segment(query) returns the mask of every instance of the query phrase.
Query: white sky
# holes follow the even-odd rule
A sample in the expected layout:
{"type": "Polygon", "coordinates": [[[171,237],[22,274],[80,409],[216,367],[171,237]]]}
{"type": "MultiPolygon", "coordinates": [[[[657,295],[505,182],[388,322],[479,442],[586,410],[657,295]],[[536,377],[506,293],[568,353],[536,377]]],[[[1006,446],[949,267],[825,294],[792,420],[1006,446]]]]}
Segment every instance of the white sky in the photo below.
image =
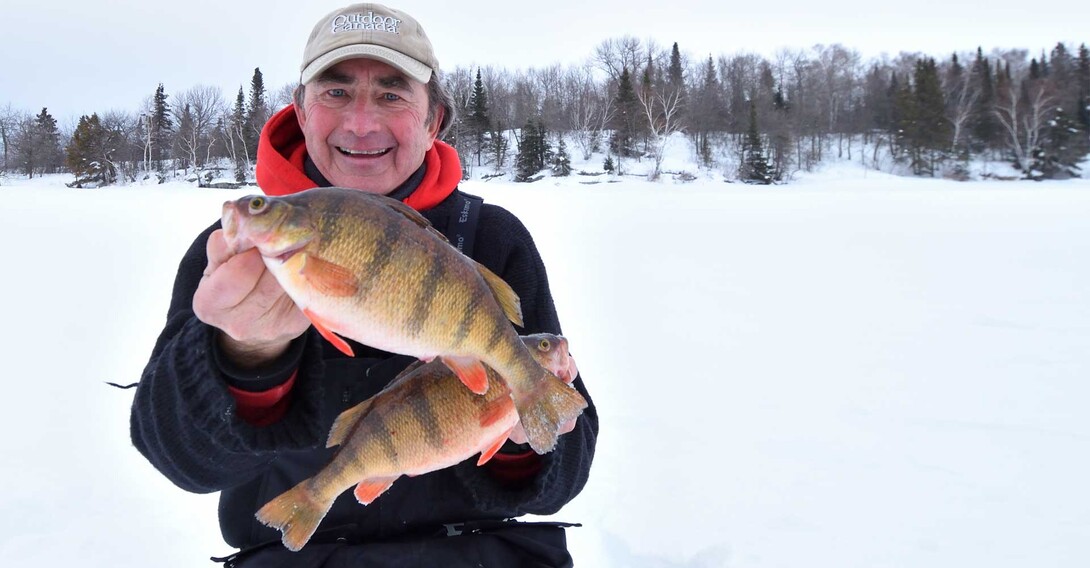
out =
{"type": "MultiPolygon", "coordinates": [[[[1038,53],[1064,40],[1071,48],[1089,40],[1085,17],[1077,17],[1072,8],[1055,7],[1067,13],[1034,10],[1019,0],[996,0],[983,4],[966,0],[922,0],[910,3],[878,3],[856,0],[834,3],[793,0],[736,3],[708,0],[651,3],[644,0],[551,3],[542,10],[506,0],[485,0],[453,4],[437,0],[416,0],[391,4],[419,18],[434,43],[443,68],[474,64],[519,68],[583,62],[604,39],[630,35],[668,46],[677,41],[682,52],[699,58],[750,51],[770,55],[780,47],[806,48],[818,43],[838,43],[858,50],[866,57],[912,50],[943,57],[953,51],[1015,47],[1038,53]]],[[[0,45],[0,109],[6,105],[37,112],[45,105],[63,123],[84,114],[115,109],[134,111],[161,81],[170,95],[202,83],[222,87],[230,101],[240,85],[247,87],[254,68],[261,67],[269,91],[297,79],[303,45],[312,26],[323,14],[345,5],[340,2],[295,0],[189,0],[169,3],[152,0],[4,0],[0,45]]]]}

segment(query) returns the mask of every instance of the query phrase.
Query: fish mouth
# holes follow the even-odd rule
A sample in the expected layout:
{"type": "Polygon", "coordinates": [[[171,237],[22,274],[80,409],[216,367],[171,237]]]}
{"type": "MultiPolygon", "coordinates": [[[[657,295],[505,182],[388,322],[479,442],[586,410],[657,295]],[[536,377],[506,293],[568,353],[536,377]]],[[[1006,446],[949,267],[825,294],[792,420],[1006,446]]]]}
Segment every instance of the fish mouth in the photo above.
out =
{"type": "Polygon", "coordinates": [[[334,147],[343,155],[355,158],[375,158],[383,156],[391,152],[393,148],[389,147],[371,150],[361,150],[351,149],[339,146],[334,147]]]}

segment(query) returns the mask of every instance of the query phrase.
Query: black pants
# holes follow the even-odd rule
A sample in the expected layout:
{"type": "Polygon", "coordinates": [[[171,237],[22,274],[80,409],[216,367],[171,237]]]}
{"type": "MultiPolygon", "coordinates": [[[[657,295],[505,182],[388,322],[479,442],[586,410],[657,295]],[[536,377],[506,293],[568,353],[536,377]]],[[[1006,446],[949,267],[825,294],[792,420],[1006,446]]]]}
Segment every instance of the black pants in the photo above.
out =
{"type": "Polygon", "coordinates": [[[485,521],[440,528],[430,534],[406,536],[377,542],[361,542],[351,537],[350,531],[335,530],[317,534],[300,552],[290,552],[277,541],[244,550],[228,558],[214,560],[225,562],[226,567],[255,568],[342,568],[355,567],[378,568],[430,568],[440,566],[446,568],[572,568],[573,561],[567,549],[565,527],[576,526],[564,523],[535,523],[511,521],[485,521]]]}

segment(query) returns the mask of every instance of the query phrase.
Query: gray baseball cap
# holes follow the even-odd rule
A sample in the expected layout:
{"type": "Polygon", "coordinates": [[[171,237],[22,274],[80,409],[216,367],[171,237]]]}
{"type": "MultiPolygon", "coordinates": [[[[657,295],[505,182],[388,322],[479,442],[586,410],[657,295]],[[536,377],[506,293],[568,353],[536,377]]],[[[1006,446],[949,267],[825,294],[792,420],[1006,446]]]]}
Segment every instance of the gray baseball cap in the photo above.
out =
{"type": "Polygon", "coordinates": [[[361,3],[336,10],[326,15],[315,25],[305,47],[300,80],[302,84],[308,83],[328,68],[342,61],[357,58],[374,59],[388,64],[404,73],[409,77],[422,83],[428,83],[433,71],[439,68],[432,45],[419,23],[405,12],[374,3],[361,3]]]}

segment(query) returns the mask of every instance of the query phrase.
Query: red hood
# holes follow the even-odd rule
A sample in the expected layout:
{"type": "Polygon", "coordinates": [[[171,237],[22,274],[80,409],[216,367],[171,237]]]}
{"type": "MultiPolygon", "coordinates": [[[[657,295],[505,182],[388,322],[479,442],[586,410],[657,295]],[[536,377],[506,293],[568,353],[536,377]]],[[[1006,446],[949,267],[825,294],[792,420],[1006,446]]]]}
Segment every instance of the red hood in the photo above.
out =
{"type": "MultiPolygon", "coordinates": [[[[262,131],[257,152],[256,176],[258,184],[267,195],[287,195],[316,187],[315,182],[308,178],[304,172],[305,142],[295,114],[294,105],[289,105],[277,113],[267,122],[262,131]]],[[[462,175],[460,162],[456,151],[444,142],[436,141],[433,146],[425,155],[426,173],[420,185],[404,202],[418,211],[430,209],[442,201],[456,189],[462,175]]]]}

